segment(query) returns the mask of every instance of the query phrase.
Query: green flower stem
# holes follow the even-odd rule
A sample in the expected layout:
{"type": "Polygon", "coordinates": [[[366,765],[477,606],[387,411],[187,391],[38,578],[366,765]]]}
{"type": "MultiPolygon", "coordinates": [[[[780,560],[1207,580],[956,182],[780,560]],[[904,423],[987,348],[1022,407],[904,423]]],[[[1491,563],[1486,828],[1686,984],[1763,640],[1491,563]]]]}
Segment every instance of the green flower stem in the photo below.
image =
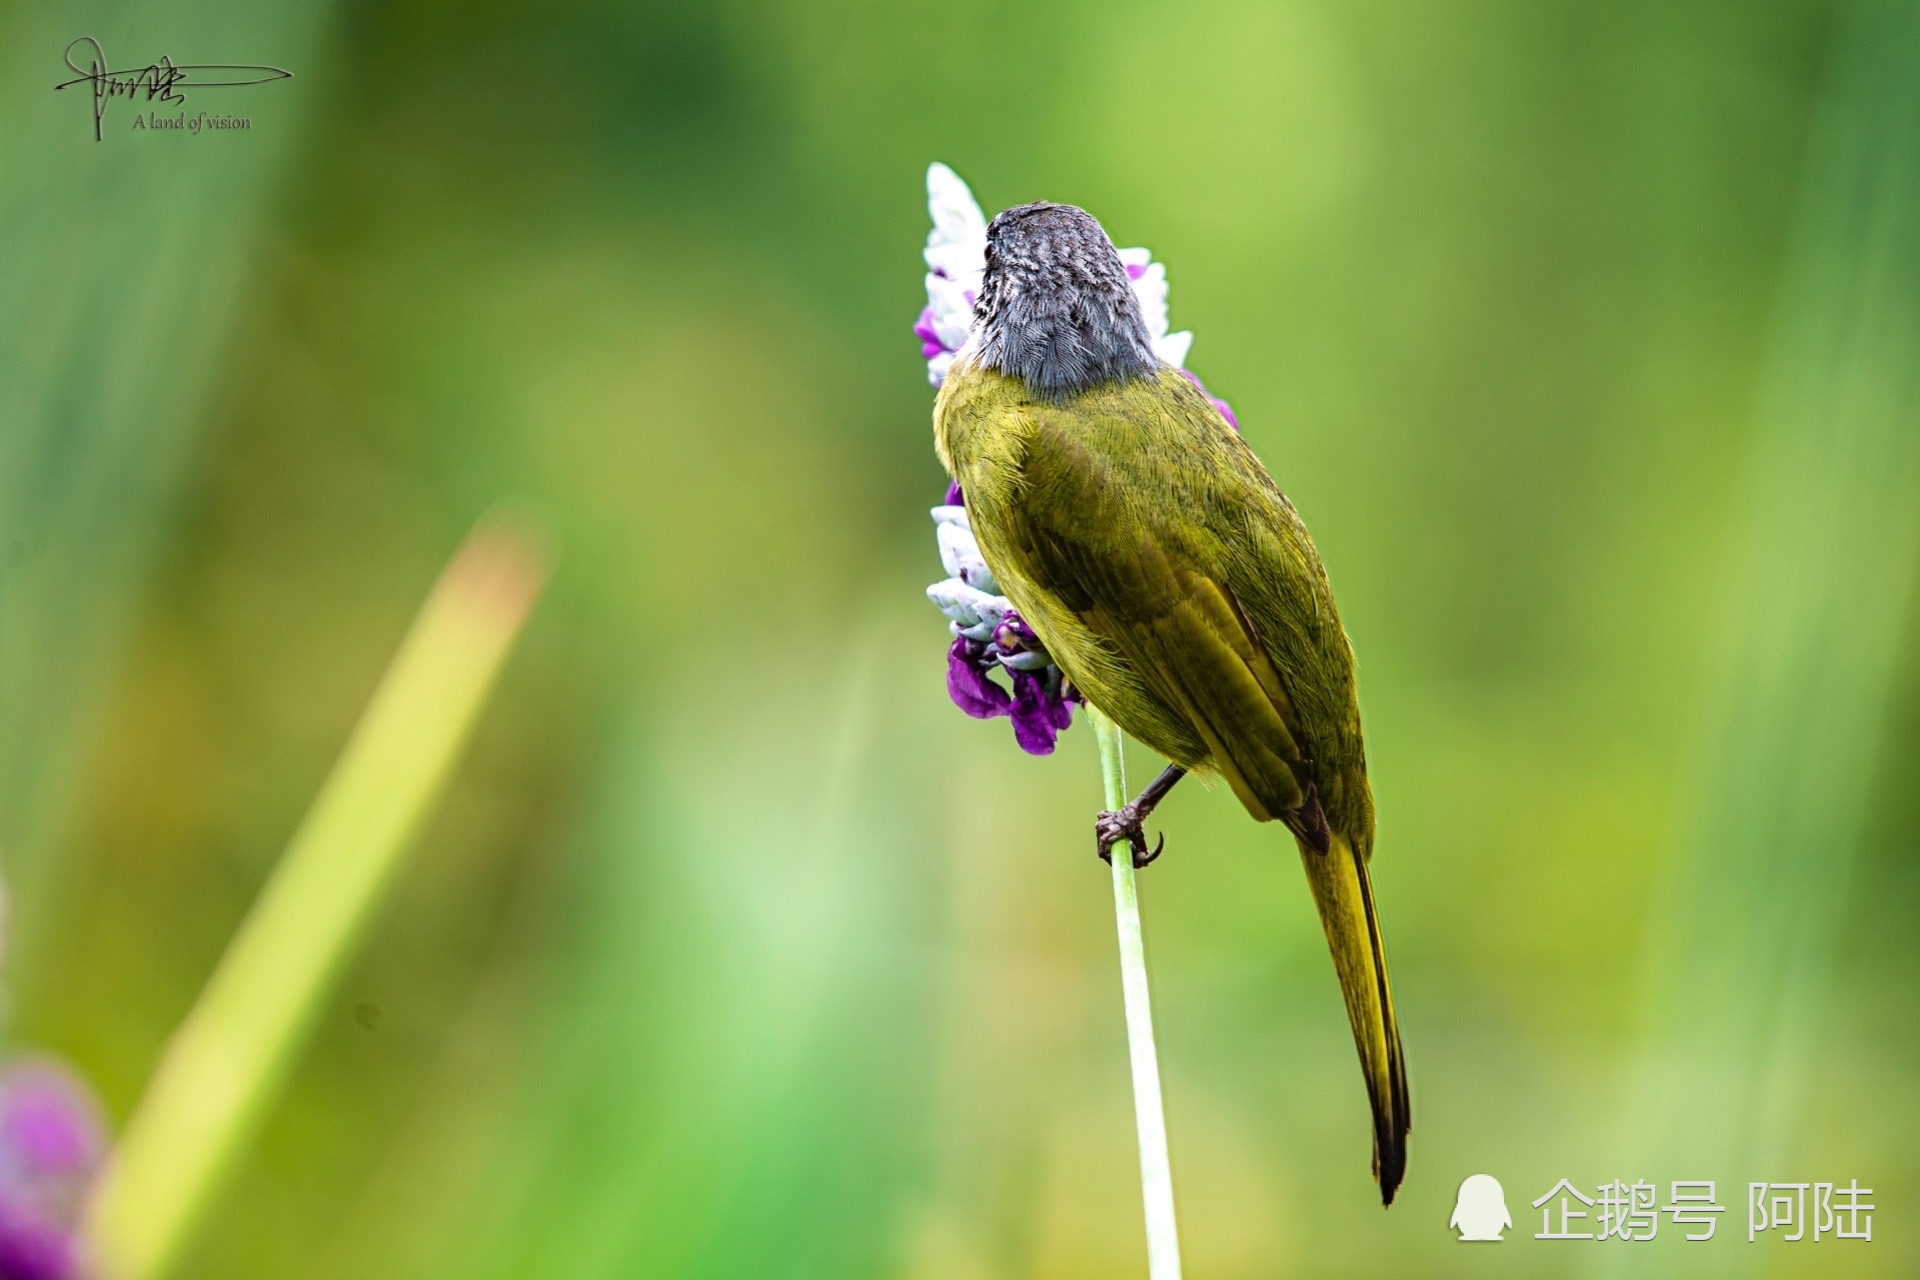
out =
{"type": "Polygon", "coordinates": [[[86,1227],[98,1274],[106,1280],[158,1280],[169,1267],[281,1085],[335,979],[339,976],[447,777],[518,631],[545,581],[545,562],[520,534],[483,522],[444,572],[420,612],[336,765],[198,1000],[174,1035],[91,1201],[86,1227]]]}
{"type": "MultiPolygon", "coordinates": [[[[1125,1014],[1129,1043],[1151,1280],[1179,1280],[1181,1269],[1167,1139],[1135,874],[1127,848],[1115,848],[1111,861],[1125,1014]]],[[[1088,710],[1099,745],[1107,809],[1116,811],[1128,802],[1120,729],[1103,714],[1089,705],[1088,710]]]]}

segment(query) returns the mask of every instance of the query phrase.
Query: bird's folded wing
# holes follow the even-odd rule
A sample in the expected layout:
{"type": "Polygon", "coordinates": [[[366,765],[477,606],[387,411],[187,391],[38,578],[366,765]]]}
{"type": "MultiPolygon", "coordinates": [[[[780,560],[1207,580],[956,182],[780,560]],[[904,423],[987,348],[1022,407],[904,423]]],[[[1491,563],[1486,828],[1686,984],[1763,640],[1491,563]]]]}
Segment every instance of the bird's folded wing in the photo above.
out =
{"type": "Polygon", "coordinates": [[[1098,446],[1115,435],[1073,422],[1071,408],[1047,412],[1022,461],[1026,497],[1010,520],[1010,552],[1020,558],[1023,573],[1076,616],[1120,665],[1201,735],[1217,768],[1253,815],[1264,820],[1283,817],[1302,806],[1310,768],[1284,684],[1235,597],[1209,568],[1206,542],[1181,529],[1178,499],[1135,484],[1127,462],[1098,446]]]}

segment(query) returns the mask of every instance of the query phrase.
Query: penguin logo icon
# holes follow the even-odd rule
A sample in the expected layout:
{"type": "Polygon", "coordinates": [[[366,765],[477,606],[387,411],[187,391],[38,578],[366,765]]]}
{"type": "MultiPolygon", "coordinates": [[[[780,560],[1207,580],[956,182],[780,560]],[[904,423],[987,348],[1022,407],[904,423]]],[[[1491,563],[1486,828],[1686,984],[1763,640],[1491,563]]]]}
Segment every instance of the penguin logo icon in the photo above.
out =
{"type": "Polygon", "coordinates": [[[1504,1200],[1503,1188],[1496,1178],[1486,1174],[1473,1174],[1462,1181],[1457,1194],[1456,1204],[1448,1224],[1449,1228],[1458,1229],[1460,1241],[1502,1241],[1502,1230],[1513,1226],[1513,1221],[1504,1200]]]}

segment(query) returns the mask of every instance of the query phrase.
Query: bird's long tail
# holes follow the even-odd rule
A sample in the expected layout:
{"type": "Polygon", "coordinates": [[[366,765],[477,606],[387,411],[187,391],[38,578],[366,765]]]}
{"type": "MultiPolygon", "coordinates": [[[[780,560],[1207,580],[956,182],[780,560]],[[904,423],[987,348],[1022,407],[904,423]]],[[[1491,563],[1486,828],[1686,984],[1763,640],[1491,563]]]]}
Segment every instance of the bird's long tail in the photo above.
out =
{"type": "Polygon", "coordinates": [[[1345,1001],[1371,1103],[1374,1126],[1374,1172],[1384,1203],[1390,1205],[1404,1174],[1410,1117],[1408,1087],[1389,983],[1383,941],[1366,864],[1345,836],[1335,833],[1326,854],[1302,844],[1300,850],[1307,877],[1322,920],[1345,1001]]]}

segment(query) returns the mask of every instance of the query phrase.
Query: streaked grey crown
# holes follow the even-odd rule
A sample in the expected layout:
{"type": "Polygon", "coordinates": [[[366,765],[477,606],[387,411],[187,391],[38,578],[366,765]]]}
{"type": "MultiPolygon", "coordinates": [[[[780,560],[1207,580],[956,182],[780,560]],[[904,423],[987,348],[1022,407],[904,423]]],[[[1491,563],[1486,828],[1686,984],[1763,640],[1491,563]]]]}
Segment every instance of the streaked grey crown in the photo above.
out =
{"type": "Polygon", "coordinates": [[[1130,279],[1111,241],[1095,218],[1075,206],[1040,202],[1007,209],[988,225],[984,281],[975,305],[976,359],[984,366],[1023,380],[1035,398],[1058,401],[1103,383],[1150,375],[1159,367],[1130,279]]]}

